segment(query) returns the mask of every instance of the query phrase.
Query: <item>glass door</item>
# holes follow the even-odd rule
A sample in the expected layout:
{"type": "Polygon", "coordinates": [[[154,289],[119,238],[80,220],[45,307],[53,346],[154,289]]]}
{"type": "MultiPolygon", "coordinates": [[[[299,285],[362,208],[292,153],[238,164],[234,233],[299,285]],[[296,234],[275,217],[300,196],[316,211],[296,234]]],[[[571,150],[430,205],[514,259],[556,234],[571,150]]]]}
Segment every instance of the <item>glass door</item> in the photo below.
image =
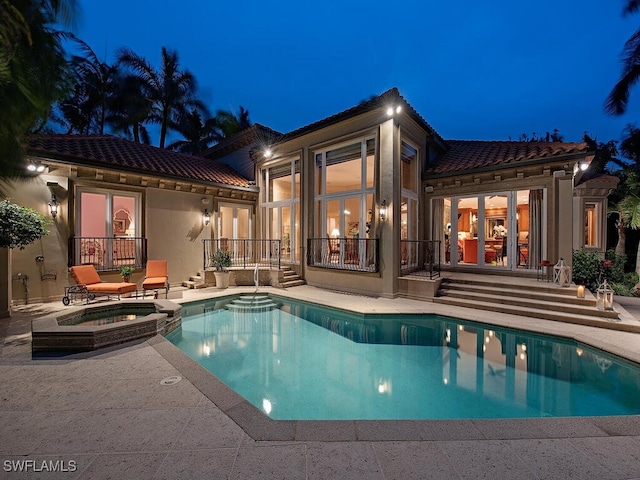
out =
{"type": "Polygon", "coordinates": [[[249,258],[251,255],[251,242],[247,241],[251,239],[251,207],[227,205],[221,205],[219,209],[218,221],[219,243],[220,248],[231,253],[234,258],[249,258]]]}

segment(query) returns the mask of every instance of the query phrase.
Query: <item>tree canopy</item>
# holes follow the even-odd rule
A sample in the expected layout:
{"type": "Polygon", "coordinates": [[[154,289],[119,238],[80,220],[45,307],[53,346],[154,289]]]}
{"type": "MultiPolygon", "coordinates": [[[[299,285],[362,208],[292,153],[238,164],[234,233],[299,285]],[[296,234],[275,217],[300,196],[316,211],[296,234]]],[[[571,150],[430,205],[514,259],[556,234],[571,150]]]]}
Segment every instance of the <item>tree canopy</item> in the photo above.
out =
{"type": "Polygon", "coordinates": [[[17,248],[21,249],[48,234],[47,227],[48,222],[47,218],[43,215],[30,208],[11,203],[7,199],[0,202],[0,248],[17,248]]]}

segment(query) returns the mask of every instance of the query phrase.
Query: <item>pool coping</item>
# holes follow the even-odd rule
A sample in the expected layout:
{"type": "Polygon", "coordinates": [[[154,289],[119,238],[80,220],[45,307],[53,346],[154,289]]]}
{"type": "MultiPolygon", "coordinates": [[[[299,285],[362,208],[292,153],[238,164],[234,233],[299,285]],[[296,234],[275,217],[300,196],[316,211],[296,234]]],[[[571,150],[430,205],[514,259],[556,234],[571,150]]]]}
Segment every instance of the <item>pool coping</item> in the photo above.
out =
{"type": "Polygon", "coordinates": [[[90,304],[73,307],[55,312],[31,321],[31,340],[32,352],[36,353],[49,352],[79,352],[92,351],[125,343],[130,341],[149,338],[159,334],[166,334],[178,327],[181,322],[181,314],[182,306],[169,300],[157,299],[144,300],[136,299],[100,304],[90,304]],[[133,308],[140,307],[154,306],[155,312],[136,319],[104,325],[60,324],[60,320],[67,320],[72,317],[79,316],[89,311],[100,311],[107,312],[128,306],[133,308]]]}
{"type": "MultiPolygon", "coordinates": [[[[272,419],[200,365],[162,336],[157,335],[147,341],[163,358],[171,364],[206,397],[256,441],[423,441],[557,438],[611,436],[640,436],[640,415],[614,416],[524,418],[512,419],[448,419],[426,420],[276,420],[272,419]]],[[[594,342],[588,335],[550,332],[545,329],[543,333],[557,334],[634,361],[635,355],[625,355],[613,344],[594,342]]],[[[460,311],[458,317],[466,320],[481,321],[470,317],[475,315],[460,311]]],[[[272,295],[296,299],[297,296],[291,296],[271,291],[272,295]]],[[[525,328],[521,325],[517,327],[540,333],[541,329],[525,328]]],[[[343,306],[337,307],[344,310],[357,311],[343,306]]],[[[309,302],[318,303],[312,299],[304,299],[309,302]]],[[[432,311],[427,313],[447,314],[432,311]]],[[[324,301],[327,307],[331,302],[324,301]]]]}

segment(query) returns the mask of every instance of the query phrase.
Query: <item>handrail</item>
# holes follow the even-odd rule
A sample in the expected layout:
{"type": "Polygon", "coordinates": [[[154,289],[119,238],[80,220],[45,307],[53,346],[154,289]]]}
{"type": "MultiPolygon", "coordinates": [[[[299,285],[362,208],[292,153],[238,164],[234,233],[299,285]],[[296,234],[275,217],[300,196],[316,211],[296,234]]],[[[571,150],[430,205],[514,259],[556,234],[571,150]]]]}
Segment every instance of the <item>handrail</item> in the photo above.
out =
{"type": "Polygon", "coordinates": [[[401,257],[400,273],[401,277],[410,274],[416,276],[427,276],[431,279],[440,276],[441,268],[441,240],[400,240],[401,257]]]}
{"type": "Polygon", "coordinates": [[[91,264],[99,271],[110,271],[119,270],[123,265],[131,266],[136,269],[141,269],[145,267],[147,260],[147,237],[77,237],[71,236],[68,241],[68,266],[91,264]]]}
{"type": "Polygon", "coordinates": [[[354,271],[369,272],[377,272],[379,263],[379,240],[366,238],[309,238],[307,241],[307,265],[317,267],[354,271]]]}
{"type": "Polygon", "coordinates": [[[229,253],[231,257],[232,267],[240,267],[244,269],[256,267],[255,265],[272,268],[280,269],[281,263],[281,240],[241,239],[222,238],[220,239],[203,239],[203,270],[212,267],[211,260],[211,255],[219,249],[229,253]]]}

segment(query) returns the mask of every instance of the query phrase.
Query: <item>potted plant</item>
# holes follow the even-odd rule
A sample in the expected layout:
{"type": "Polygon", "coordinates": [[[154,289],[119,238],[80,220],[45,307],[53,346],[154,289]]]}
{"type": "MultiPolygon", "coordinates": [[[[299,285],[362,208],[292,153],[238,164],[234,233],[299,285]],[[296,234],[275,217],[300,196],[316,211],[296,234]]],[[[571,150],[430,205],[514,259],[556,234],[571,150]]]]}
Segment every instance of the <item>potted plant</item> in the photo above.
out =
{"type": "Polygon", "coordinates": [[[214,275],[216,279],[216,287],[220,289],[229,287],[229,271],[226,269],[231,266],[232,262],[230,253],[219,248],[216,252],[210,255],[210,260],[211,264],[215,269],[214,275]]]}
{"type": "Polygon", "coordinates": [[[120,275],[122,278],[123,282],[127,282],[126,283],[130,282],[130,278],[134,270],[135,269],[131,266],[129,265],[125,265],[120,267],[120,275]]]}

